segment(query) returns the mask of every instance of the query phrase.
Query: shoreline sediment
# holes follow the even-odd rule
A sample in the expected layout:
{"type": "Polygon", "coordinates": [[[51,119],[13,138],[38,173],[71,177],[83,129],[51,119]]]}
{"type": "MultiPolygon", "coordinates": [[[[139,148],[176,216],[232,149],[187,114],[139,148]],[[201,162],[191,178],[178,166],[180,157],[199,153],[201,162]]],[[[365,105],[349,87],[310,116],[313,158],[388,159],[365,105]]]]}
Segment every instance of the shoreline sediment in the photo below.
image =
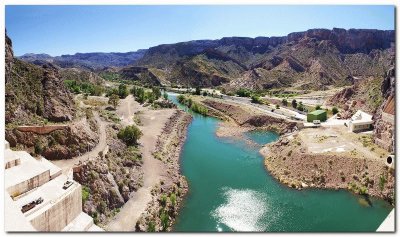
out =
{"type": "Polygon", "coordinates": [[[164,126],[162,133],[158,137],[154,154],[153,152],[154,159],[160,159],[166,167],[166,176],[163,177],[159,184],[151,190],[152,200],[148,204],[145,211],[141,215],[135,226],[135,230],[140,232],[145,231],[170,231],[173,224],[177,216],[183,200],[188,191],[188,184],[185,177],[182,175],[180,167],[180,159],[181,151],[186,140],[187,133],[187,129],[192,120],[192,116],[184,111],[178,110],[177,111],[164,126]]]}

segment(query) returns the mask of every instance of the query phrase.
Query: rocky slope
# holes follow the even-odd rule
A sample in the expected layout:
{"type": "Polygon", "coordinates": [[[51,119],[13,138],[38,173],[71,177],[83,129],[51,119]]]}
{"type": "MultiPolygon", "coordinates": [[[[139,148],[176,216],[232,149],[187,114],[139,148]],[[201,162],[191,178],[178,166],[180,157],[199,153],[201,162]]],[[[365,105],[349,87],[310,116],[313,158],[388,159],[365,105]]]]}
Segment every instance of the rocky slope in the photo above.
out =
{"type": "Polygon", "coordinates": [[[94,218],[96,224],[104,224],[117,213],[122,205],[129,200],[130,194],[143,185],[142,157],[140,153],[136,147],[128,147],[120,140],[116,138],[117,132],[121,125],[112,125],[107,128],[107,143],[109,146],[108,152],[103,154],[99,154],[97,158],[83,163],[74,169],[74,179],[84,186],[83,205],[83,210],[94,218]]]}
{"type": "Polygon", "coordinates": [[[44,65],[40,67],[32,64],[21,61],[12,57],[12,47],[10,38],[6,37],[6,72],[5,95],[6,100],[5,117],[6,123],[29,124],[34,124],[46,119],[49,121],[57,122],[70,121],[74,116],[76,110],[71,93],[66,88],[57,68],[49,64],[44,65]]]}
{"type": "Polygon", "coordinates": [[[360,194],[373,196],[383,198],[394,205],[394,186],[395,178],[393,169],[388,168],[382,160],[376,159],[369,159],[345,152],[335,152],[321,153],[317,154],[309,152],[303,141],[295,134],[293,138],[281,137],[277,142],[268,145],[260,151],[265,157],[265,165],[271,174],[282,183],[292,188],[300,189],[305,188],[349,189],[351,191],[360,194]]]}
{"type": "Polygon", "coordinates": [[[394,31],[367,30],[355,29],[347,30],[334,28],[333,30],[321,29],[313,29],[303,32],[297,32],[281,37],[259,37],[255,38],[235,37],[223,38],[219,40],[199,40],[166,45],[161,45],[148,49],[143,57],[136,62],[137,65],[160,68],[166,72],[169,81],[182,85],[203,86],[214,86],[223,85],[229,89],[237,89],[243,87],[254,89],[264,89],[284,87],[292,87],[302,89],[308,89],[321,88],[321,86],[339,86],[352,84],[351,77],[356,76],[364,77],[382,75],[394,61],[394,31]]]}
{"type": "Polygon", "coordinates": [[[374,113],[373,120],[375,121],[374,126],[374,141],[381,146],[387,150],[393,152],[395,147],[394,148],[395,126],[395,89],[395,70],[393,66],[386,74],[385,78],[382,83],[381,90],[382,94],[383,102],[380,106],[375,114],[374,113]]]}

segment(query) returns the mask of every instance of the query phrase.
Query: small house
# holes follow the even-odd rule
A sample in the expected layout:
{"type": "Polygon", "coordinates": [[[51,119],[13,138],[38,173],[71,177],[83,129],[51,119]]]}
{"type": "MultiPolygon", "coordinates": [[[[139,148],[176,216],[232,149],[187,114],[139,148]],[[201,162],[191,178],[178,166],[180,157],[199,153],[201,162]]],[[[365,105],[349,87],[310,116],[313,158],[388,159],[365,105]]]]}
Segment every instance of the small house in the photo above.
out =
{"type": "Polygon", "coordinates": [[[351,132],[355,132],[368,130],[372,128],[372,124],[375,122],[372,119],[372,115],[370,115],[360,110],[358,110],[351,118],[348,124],[349,129],[351,132]]]}
{"type": "Polygon", "coordinates": [[[318,120],[322,122],[326,121],[327,119],[327,112],[324,110],[314,110],[316,111],[309,112],[307,115],[307,122],[313,122],[314,120],[318,120]]]}

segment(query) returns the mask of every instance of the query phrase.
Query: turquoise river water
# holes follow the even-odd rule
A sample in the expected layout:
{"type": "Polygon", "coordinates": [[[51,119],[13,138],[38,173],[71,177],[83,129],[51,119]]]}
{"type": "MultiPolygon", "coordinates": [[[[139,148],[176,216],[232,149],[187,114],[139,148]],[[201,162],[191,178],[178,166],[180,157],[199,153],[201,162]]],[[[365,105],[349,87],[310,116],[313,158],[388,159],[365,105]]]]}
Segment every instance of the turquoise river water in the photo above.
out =
{"type": "MultiPolygon", "coordinates": [[[[269,232],[352,231],[375,231],[392,209],[390,205],[383,200],[371,199],[372,206],[362,205],[360,201],[361,197],[344,191],[309,189],[299,191],[280,184],[264,169],[263,158],[258,152],[262,145],[277,140],[279,136],[275,133],[262,131],[249,132],[245,134],[259,146],[250,145],[244,142],[216,137],[216,130],[220,120],[210,117],[206,117],[193,113],[194,119],[188,128],[187,137],[181,156],[181,168],[189,183],[189,190],[173,229],[175,231],[265,231],[269,232]]],[[[177,104],[176,95],[169,93],[169,98],[177,104]]]]}

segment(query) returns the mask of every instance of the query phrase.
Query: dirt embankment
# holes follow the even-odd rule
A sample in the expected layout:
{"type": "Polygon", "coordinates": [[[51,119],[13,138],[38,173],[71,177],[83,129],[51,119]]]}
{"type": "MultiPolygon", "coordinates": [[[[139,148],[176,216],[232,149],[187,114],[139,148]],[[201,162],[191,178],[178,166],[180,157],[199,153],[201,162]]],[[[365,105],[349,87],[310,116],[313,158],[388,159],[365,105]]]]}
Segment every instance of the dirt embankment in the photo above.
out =
{"type": "Polygon", "coordinates": [[[297,129],[297,123],[288,121],[280,118],[276,118],[262,113],[258,111],[248,109],[241,106],[209,99],[206,99],[201,102],[208,107],[210,116],[214,114],[218,117],[223,119],[226,121],[231,121],[235,123],[225,123],[221,125],[217,132],[217,135],[222,136],[235,136],[237,130],[246,131],[256,129],[262,129],[274,131],[280,134],[291,132],[297,129]]]}
{"type": "Polygon", "coordinates": [[[339,152],[315,153],[309,152],[303,141],[296,135],[281,137],[277,142],[268,145],[261,149],[261,153],[265,158],[265,166],[276,179],[287,186],[298,189],[307,188],[348,189],[353,192],[367,196],[369,195],[382,198],[393,204],[394,200],[394,170],[388,168],[381,159],[377,159],[367,158],[360,154],[357,155],[356,151],[346,152],[339,152]]]}
{"type": "Polygon", "coordinates": [[[136,231],[169,231],[178,213],[181,201],[188,190],[188,185],[185,177],[181,175],[179,160],[182,147],[186,139],[187,128],[193,118],[183,111],[177,110],[175,113],[165,125],[161,134],[158,138],[155,150],[153,154],[154,158],[162,161],[165,171],[166,169],[165,176],[162,177],[159,184],[154,187],[151,192],[152,198],[151,202],[147,205],[146,210],[141,216],[137,222],[135,228],[136,231]]]}

